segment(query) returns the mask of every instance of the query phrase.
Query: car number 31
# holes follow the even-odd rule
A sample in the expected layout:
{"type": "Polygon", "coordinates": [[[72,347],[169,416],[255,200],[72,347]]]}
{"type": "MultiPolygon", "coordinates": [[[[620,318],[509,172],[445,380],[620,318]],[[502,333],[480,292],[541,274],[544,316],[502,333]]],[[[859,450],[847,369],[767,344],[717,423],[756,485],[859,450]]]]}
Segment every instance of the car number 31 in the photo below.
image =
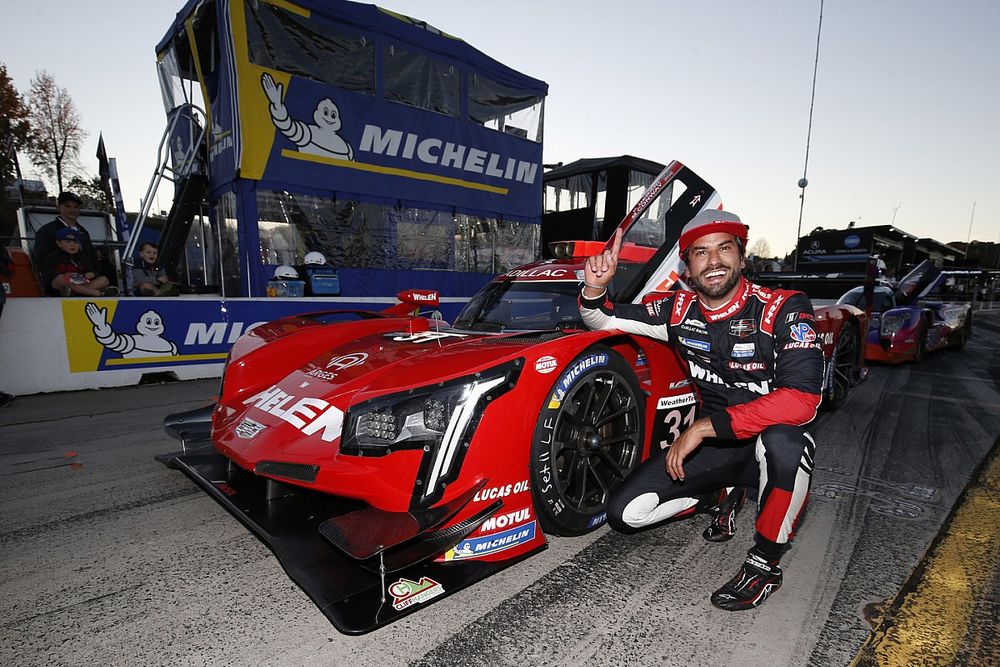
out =
{"type": "Polygon", "coordinates": [[[660,445],[661,449],[665,449],[680,437],[682,430],[691,426],[695,420],[696,411],[697,405],[692,404],[685,409],[671,409],[665,416],[663,422],[667,428],[666,438],[660,441],[660,445]]]}

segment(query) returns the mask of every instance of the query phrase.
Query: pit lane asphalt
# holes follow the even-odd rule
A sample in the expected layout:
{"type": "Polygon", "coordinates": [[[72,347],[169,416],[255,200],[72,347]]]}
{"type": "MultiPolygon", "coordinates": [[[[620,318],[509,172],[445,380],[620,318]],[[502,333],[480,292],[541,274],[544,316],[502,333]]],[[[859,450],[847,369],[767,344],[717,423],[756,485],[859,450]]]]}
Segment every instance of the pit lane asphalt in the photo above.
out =
{"type": "MultiPolygon", "coordinates": [[[[744,614],[723,613],[710,606],[706,596],[735,571],[751,538],[752,512],[741,514],[737,539],[719,546],[701,540],[704,516],[632,536],[620,536],[605,528],[582,538],[552,538],[549,550],[378,631],[359,637],[341,636],[284,573],[267,548],[180,474],[152,461],[153,455],[176,448],[160,427],[163,415],[200,406],[213,397],[217,383],[205,381],[18,398],[0,413],[0,663],[7,665],[340,665],[736,665],[845,665],[852,661],[872,629],[863,616],[866,605],[895,600],[938,533],[961,491],[1000,433],[1000,312],[977,314],[976,333],[964,351],[935,352],[919,365],[876,367],[839,413],[822,415],[812,429],[818,443],[812,501],[793,550],[784,558],[785,585],[762,609],[744,614]]],[[[1000,515],[980,518],[1000,532],[1000,515]]]]}

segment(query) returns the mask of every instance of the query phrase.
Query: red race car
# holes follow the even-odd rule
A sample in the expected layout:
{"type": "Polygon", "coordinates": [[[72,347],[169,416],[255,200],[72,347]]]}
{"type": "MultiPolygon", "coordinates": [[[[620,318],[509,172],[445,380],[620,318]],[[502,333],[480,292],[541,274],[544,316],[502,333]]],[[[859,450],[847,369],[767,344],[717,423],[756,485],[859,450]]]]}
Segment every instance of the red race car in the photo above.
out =
{"type": "MultiPolygon", "coordinates": [[[[453,324],[409,312],[436,303],[436,293],[413,290],[400,295],[403,303],[383,312],[306,314],[261,325],[233,345],[217,406],[167,418],[167,430],[185,441],[185,452],[160,458],[185,473],[271,547],[287,571],[341,632],[361,633],[390,622],[543,549],[547,534],[580,535],[604,524],[607,493],[656,447],[668,447],[696,417],[699,402],[683,364],[670,345],[614,331],[589,331],[582,324],[577,304],[584,258],[604,248],[601,242],[562,242],[554,249],[557,256],[501,274],[472,298],[453,324]],[[208,447],[196,448],[198,438],[211,438],[208,447]]],[[[676,287],[682,270],[675,242],[682,226],[701,209],[721,206],[714,189],[690,170],[673,161],[625,219],[621,263],[611,290],[617,300],[639,302],[676,287]]],[[[828,358],[826,398],[841,402],[860,369],[858,333],[866,329],[863,313],[852,306],[834,306],[818,312],[817,333],[828,358]]]]}

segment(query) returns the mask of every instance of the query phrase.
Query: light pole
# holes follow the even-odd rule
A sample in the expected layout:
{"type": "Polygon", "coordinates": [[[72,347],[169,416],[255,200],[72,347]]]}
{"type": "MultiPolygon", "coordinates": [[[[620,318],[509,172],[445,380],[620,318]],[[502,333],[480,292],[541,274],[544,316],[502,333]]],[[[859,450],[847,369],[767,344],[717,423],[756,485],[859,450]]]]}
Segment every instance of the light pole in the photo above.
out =
{"type": "Polygon", "coordinates": [[[798,223],[795,241],[795,251],[793,267],[793,271],[797,271],[799,259],[799,239],[801,235],[801,229],[804,207],[804,201],[805,189],[808,184],[807,175],[810,143],[818,66],[823,10],[823,0],[820,0],[820,8],[813,76],[811,97],[803,174],[797,183],[800,190],[800,207],[798,223]]]}

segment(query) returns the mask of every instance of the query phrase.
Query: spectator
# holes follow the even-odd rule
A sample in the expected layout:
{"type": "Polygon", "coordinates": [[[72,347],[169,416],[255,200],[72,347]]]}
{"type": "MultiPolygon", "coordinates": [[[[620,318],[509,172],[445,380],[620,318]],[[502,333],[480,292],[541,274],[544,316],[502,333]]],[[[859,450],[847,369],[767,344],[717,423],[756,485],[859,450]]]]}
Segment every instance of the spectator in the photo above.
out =
{"type": "MultiPolygon", "coordinates": [[[[78,221],[81,211],[82,201],[77,195],[71,192],[65,191],[59,194],[57,200],[60,213],[58,217],[39,228],[35,235],[33,250],[33,260],[36,271],[39,271],[47,257],[57,249],[56,240],[56,234],[61,229],[72,229],[76,231],[82,254],[93,267],[97,264],[95,251],[89,233],[78,221]]],[[[43,287],[47,284],[43,280],[43,287]]]]}
{"type": "MultiPolygon", "coordinates": [[[[0,275],[5,276],[10,276],[13,271],[13,265],[9,253],[5,244],[0,244],[0,275]]],[[[13,395],[0,391],[0,407],[7,407],[14,399],[13,395]]],[[[6,292],[4,286],[0,286],[0,318],[2,315],[6,298],[6,292]]]]}
{"type": "Polygon", "coordinates": [[[157,264],[158,252],[158,246],[151,242],[144,242],[140,248],[141,263],[132,268],[131,273],[134,296],[177,296],[179,292],[175,284],[170,283],[165,271],[157,264]]]}
{"type": "Polygon", "coordinates": [[[118,287],[118,277],[116,268],[112,259],[113,253],[105,246],[100,245],[95,247],[97,273],[108,278],[110,286],[118,287]]]}
{"type": "Polygon", "coordinates": [[[55,239],[56,249],[42,261],[42,286],[48,296],[118,296],[118,288],[109,287],[108,279],[96,273],[95,264],[81,252],[81,236],[78,231],[70,227],[64,227],[56,232],[55,239]]]}

